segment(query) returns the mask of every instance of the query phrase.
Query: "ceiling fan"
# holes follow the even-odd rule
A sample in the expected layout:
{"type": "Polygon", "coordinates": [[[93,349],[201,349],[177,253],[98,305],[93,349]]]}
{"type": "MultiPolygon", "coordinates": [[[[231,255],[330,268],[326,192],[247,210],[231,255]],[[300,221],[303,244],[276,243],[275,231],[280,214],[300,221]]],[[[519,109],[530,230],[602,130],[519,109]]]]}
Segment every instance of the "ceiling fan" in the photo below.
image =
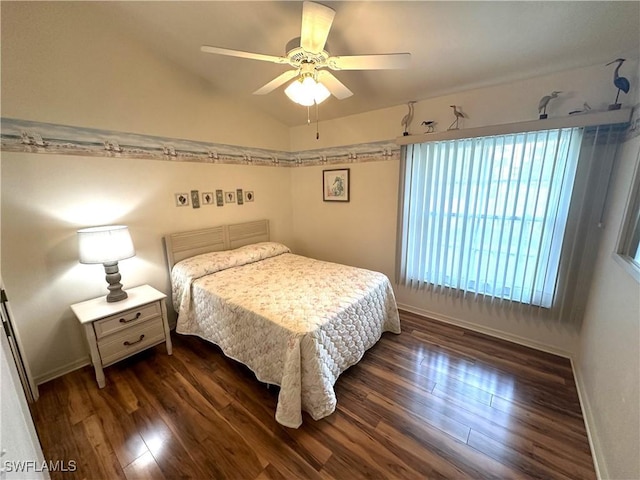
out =
{"type": "Polygon", "coordinates": [[[344,56],[332,56],[325,48],[327,39],[335,14],[334,10],[324,5],[309,1],[303,1],[301,36],[288,42],[286,49],[286,56],[275,56],[204,45],[200,49],[204,52],[270,62],[290,66],[294,68],[283,73],[254,92],[257,95],[266,95],[295,77],[299,77],[284,91],[294,102],[307,106],[321,103],[331,94],[341,100],[354,94],[328,70],[379,70],[408,68],[411,57],[410,53],[381,54],[344,56]]]}

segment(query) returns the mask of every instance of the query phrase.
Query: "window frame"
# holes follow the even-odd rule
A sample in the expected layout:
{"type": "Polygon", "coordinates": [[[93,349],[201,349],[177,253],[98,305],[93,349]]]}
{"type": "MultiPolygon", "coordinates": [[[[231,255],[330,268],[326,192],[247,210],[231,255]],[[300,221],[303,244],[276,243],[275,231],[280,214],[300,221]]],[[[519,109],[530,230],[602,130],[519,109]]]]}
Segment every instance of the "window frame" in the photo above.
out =
{"type": "Polygon", "coordinates": [[[640,249],[640,241],[637,245],[633,245],[634,237],[637,241],[640,228],[640,147],[639,145],[633,173],[631,187],[626,202],[619,235],[614,256],[615,261],[638,283],[640,283],[640,265],[634,259],[640,249]]]}

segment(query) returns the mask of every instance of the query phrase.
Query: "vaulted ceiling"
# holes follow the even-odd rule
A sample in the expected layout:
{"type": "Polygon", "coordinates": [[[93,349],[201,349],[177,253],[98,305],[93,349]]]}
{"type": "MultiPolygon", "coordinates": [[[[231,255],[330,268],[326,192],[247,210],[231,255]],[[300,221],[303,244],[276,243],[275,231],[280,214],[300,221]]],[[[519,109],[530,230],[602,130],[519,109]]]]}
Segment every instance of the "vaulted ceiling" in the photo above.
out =
{"type": "MultiPolygon", "coordinates": [[[[603,64],[620,57],[637,59],[640,55],[640,2],[567,2],[561,1],[517,2],[333,1],[322,1],[337,12],[328,38],[327,49],[332,55],[348,55],[409,52],[413,56],[408,70],[333,72],[355,94],[341,101],[332,97],[320,106],[321,119],[334,118],[483,86],[496,84],[584,66],[603,64]]],[[[202,53],[199,48],[203,44],[270,55],[283,56],[288,41],[300,35],[302,3],[297,1],[230,1],[130,2],[102,2],[105,17],[131,31],[159,55],[165,56],[179,67],[207,80],[217,90],[267,112],[289,126],[306,122],[306,108],[294,104],[283,94],[283,86],[265,96],[251,95],[254,91],[286,70],[287,66],[253,60],[202,53]]]]}

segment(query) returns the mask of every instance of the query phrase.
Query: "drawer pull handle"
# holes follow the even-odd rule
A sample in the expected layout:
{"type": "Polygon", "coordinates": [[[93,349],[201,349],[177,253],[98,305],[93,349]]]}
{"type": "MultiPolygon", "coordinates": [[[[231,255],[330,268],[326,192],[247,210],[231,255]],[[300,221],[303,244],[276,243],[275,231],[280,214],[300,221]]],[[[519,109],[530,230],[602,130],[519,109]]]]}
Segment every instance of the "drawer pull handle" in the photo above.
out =
{"type": "Polygon", "coordinates": [[[136,316],[134,318],[128,319],[122,318],[119,320],[120,322],[125,324],[136,320],[140,318],[141,314],[141,312],[137,312],[136,316]]]}
{"type": "Polygon", "coordinates": [[[124,346],[131,346],[141,342],[144,339],[145,335],[143,334],[142,333],[137,341],[135,341],[131,342],[127,341],[124,342],[124,346]]]}

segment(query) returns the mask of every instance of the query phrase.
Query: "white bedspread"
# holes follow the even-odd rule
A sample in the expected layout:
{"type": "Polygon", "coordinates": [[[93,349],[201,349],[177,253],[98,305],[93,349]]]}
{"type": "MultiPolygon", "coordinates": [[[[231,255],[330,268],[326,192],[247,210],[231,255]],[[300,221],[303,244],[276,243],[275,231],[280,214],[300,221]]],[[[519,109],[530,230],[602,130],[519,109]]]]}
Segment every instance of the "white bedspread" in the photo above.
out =
{"type": "Polygon", "coordinates": [[[266,242],[230,251],[205,254],[178,262],[172,271],[173,299],[178,316],[177,333],[199,336],[220,346],[226,355],[247,365],[260,381],[281,386],[275,418],[283,425],[297,429],[302,423],[302,410],[306,411],[315,419],[323,418],[335,411],[336,399],[333,387],[340,373],[359,361],[367,350],[377,342],[385,330],[400,334],[400,325],[396,303],[389,279],[381,273],[312,259],[292,254],[286,246],[272,242],[266,242]]]}

